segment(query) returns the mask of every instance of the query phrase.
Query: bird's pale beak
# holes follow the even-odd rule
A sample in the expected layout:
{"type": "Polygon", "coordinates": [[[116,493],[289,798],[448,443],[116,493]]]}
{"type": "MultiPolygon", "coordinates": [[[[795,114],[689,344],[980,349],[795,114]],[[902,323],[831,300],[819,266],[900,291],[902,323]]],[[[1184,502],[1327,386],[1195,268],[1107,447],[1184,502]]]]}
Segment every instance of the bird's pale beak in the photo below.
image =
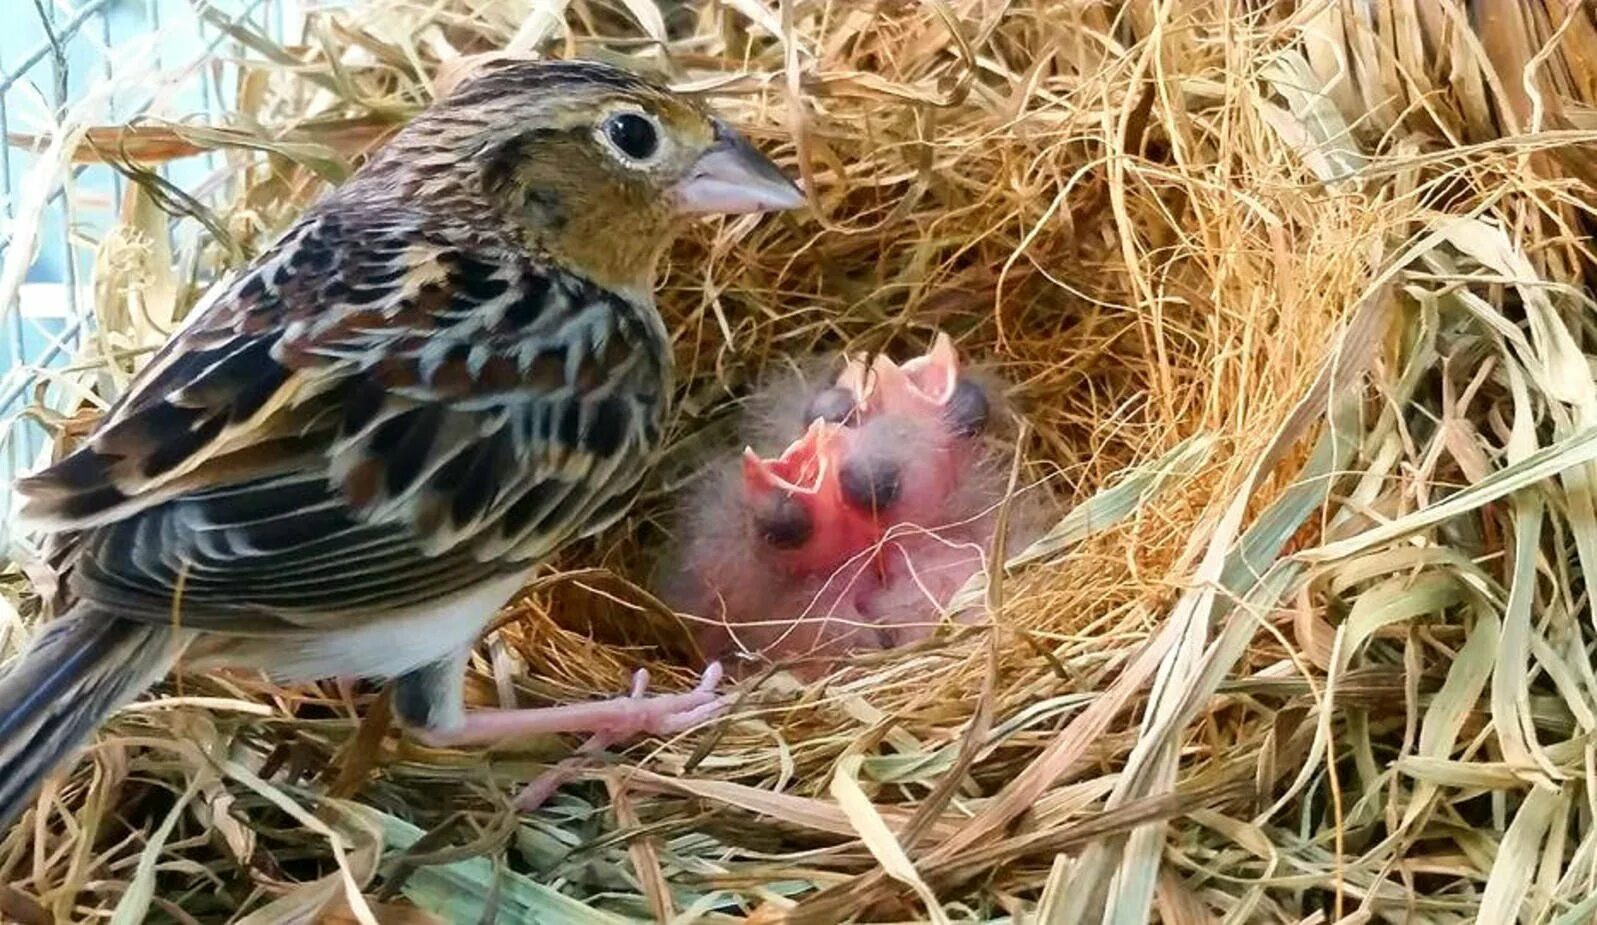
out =
{"type": "Polygon", "coordinates": [[[733,214],[794,209],[805,203],[804,194],[779,168],[750,144],[746,138],[725,124],[716,121],[716,142],[698,158],[675,188],[677,209],[684,214],[733,214]]]}

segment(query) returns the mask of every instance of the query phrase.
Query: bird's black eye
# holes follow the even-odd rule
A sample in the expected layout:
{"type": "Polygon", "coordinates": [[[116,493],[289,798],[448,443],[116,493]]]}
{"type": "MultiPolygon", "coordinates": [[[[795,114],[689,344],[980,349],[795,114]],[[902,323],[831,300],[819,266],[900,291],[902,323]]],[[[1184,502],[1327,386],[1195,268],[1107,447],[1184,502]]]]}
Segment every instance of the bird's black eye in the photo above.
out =
{"type": "Polygon", "coordinates": [[[620,113],[607,118],[604,127],[606,136],[616,149],[629,158],[639,161],[645,161],[654,155],[659,148],[660,140],[657,126],[650,119],[635,113],[620,113]]]}

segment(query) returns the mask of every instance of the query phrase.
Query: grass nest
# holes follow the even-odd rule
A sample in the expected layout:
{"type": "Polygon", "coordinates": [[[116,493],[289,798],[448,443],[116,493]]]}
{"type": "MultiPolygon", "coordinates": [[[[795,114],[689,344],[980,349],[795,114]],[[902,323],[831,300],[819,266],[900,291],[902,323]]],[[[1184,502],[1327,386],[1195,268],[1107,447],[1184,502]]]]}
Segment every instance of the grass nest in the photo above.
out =
{"type": "MultiPolygon", "coordinates": [[[[669,537],[669,504],[697,447],[717,444],[751,383],[818,352],[921,349],[940,330],[1007,379],[1026,422],[1015,473],[1063,499],[1064,519],[960,600],[978,616],[914,648],[857,659],[810,684],[777,673],[742,685],[732,713],[700,730],[597,757],[546,807],[523,816],[508,807],[515,784],[573,748],[565,739],[494,753],[427,751],[395,735],[380,696],[326,685],[282,689],[245,675],[182,676],[118,716],[0,846],[0,919],[186,922],[1022,921],[1033,922],[1589,921],[1597,911],[1597,637],[1585,575],[1597,565],[1597,331],[1589,238],[1597,198],[1597,25],[1588,6],[1547,0],[1421,0],[1415,3],[978,0],[908,3],[434,0],[312,12],[296,45],[202,8],[229,40],[215,53],[237,76],[237,110],[204,120],[160,110],[127,126],[74,109],[31,138],[47,166],[109,162],[135,180],[96,256],[96,336],[72,367],[42,372],[34,417],[69,444],[218,273],[245,259],[428,100],[465,55],[508,48],[554,56],[617,56],[702,93],[806,182],[811,212],[699,224],[672,252],[661,295],[681,374],[670,448],[628,526],[567,553],[507,609],[467,677],[474,702],[558,702],[613,693],[642,665],[664,686],[687,684],[695,666],[681,625],[635,587],[669,537]],[[199,188],[177,189],[156,166],[216,150],[225,166],[199,188]]],[[[37,605],[15,577],[11,646],[28,634],[37,605]]]]}

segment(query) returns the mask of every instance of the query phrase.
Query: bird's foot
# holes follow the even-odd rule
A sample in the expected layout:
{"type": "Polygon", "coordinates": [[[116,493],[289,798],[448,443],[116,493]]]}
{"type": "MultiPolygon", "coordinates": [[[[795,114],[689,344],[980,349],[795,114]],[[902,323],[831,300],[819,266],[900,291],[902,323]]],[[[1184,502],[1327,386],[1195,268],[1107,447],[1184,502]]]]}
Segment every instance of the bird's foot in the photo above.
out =
{"type": "Polygon", "coordinates": [[[417,736],[430,747],[489,745],[528,735],[588,732],[594,734],[583,750],[596,750],[643,734],[672,735],[717,715],[725,706],[724,698],[714,692],[724,672],[718,662],[707,666],[697,686],[688,693],[646,696],[649,673],[641,669],[634,674],[630,693],[609,700],[533,709],[488,709],[468,711],[460,725],[447,729],[422,730],[417,736]]]}
{"type": "MultiPolygon", "coordinates": [[[[577,751],[581,757],[645,734],[666,736],[676,734],[714,717],[726,709],[727,700],[715,691],[724,673],[719,663],[713,661],[704,671],[697,686],[687,693],[647,696],[648,671],[641,669],[634,674],[629,693],[609,700],[536,709],[482,710],[468,712],[461,726],[446,730],[421,731],[420,738],[428,745],[442,747],[494,743],[527,735],[588,732],[592,734],[577,751]]],[[[533,809],[544,801],[577,770],[574,762],[561,762],[527,786],[516,799],[518,809],[533,809]]]]}
{"type": "Polygon", "coordinates": [[[648,672],[641,668],[634,674],[631,689],[627,695],[589,705],[600,717],[598,722],[601,727],[579,748],[576,756],[558,763],[526,785],[513,801],[516,808],[524,812],[536,809],[553,796],[560,786],[572,779],[585,756],[642,734],[670,735],[688,729],[721,713],[726,707],[726,699],[714,692],[724,672],[719,662],[712,662],[701,676],[699,684],[687,694],[646,696],[648,672]]]}

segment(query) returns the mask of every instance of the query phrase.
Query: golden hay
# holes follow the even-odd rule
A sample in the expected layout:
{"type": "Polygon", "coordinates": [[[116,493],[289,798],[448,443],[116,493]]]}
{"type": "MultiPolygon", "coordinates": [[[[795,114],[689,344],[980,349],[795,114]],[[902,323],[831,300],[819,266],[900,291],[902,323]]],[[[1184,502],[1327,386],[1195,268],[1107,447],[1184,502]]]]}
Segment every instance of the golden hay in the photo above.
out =
{"type": "Polygon", "coordinates": [[[1045,547],[973,600],[986,619],[912,650],[862,660],[809,687],[779,676],[746,686],[730,719],[596,762],[547,809],[517,818],[505,794],[570,745],[489,755],[426,751],[389,733],[381,702],[233,677],[186,678],[121,718],[0,848],[0,918],[186,921],[541,921],[691,920],[1194,921],[1589,921],[1597,872],[1597,683],[1585,567],[1597,564],[1590,229],[1597,167],[1597,27],[1589,8],[1560,0],[1392,3],[979,0],[685,4],[436,0],[313,14],[304,46],[280,47],[241,27],[242,111],[227,125],[64,126],[68,156],[115,161],[137,177],[96,279],[105,342],[84,368],[127,370],[198,294],[160,245],[158,201],[196,210],[154,182],[147,165],[221,147],[233,168],[193,263],[208,275],[255,249],[432,93],[431,75],[505,46],[557,55],[620,55],[702,92],[805,178],[813,213],[701,225],[673,252],[662,297],[682,375],[673,446],[629,528],[573,552],[509,611],[471,678],[475,700],[543,702],[612,694],[640,663],[677,685],[695,668],[679,623],[636,589],[666,536],[670,495],[754,379],[813,352],[918,348],[938,329],[1006,376],[1029,425],[1021,472],[1079,508],[1045,547]]]}

